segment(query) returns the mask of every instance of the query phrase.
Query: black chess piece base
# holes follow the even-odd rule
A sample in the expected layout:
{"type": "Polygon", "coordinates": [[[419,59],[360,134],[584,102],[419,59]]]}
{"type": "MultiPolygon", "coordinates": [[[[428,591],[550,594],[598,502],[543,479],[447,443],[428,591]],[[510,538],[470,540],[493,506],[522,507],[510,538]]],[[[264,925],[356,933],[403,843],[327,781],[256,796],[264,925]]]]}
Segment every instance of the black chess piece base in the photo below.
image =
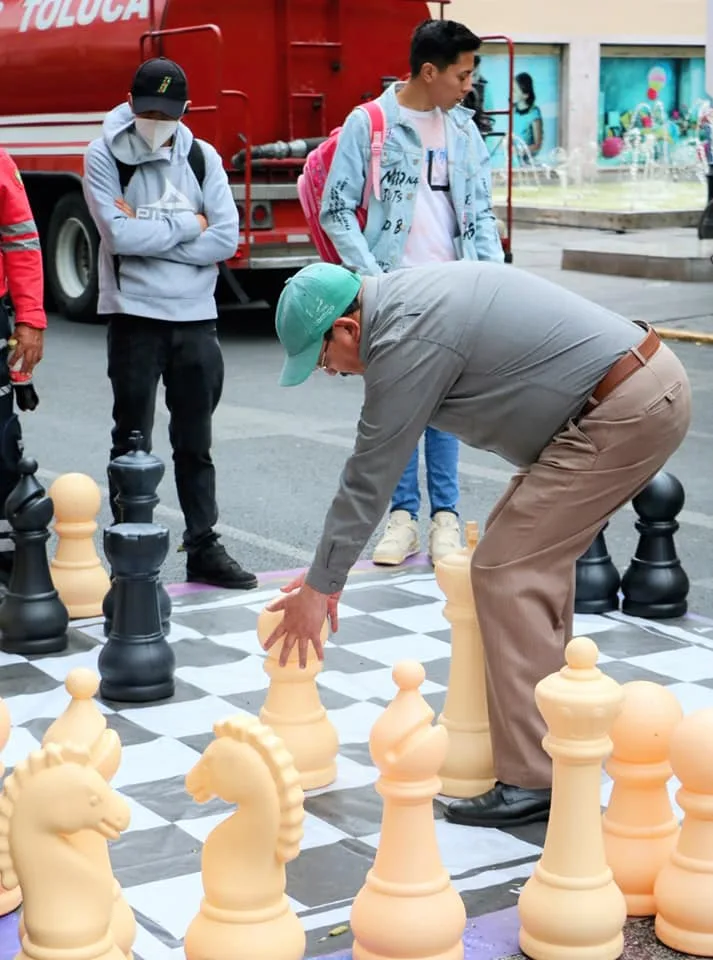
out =
{"type": "Polygon", "coordinates": [[[638,603],[628,598],[622,605],[622,611],[628,616],[644,619],[657,620],[663,620],[680,618],[686,615],[688,608],[688,604],[686,600],[675,603],[664,603],[658,604],[650,602],[638,603]]]}
{"type": "MultiPolygon", "coordinates": [[[[138,687],[133,686],[129,689],[123,683],[114,684],[105,680],[101,681],[99,694],[102,700],[120,703],[151,703],[169,699],[175,694],[175,682],[172,678],[170,681],[165,681],[152,685],[138,687]]],[[[104,667],[108,669],[109,665],[105,660],[104,667]]]]}

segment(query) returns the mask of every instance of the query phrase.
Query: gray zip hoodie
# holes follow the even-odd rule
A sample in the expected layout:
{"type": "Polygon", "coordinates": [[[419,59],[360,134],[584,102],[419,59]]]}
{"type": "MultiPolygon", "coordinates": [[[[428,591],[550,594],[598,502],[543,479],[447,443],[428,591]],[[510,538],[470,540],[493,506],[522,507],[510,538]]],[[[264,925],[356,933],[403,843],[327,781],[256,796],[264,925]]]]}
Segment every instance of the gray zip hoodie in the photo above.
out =
{"type": "Polygon", "coordinates": [[[582,409],[588,397],[616,360],[644,339],[645,331],[633,322],[537,276],[501,263],[462,261],[406,269],[363,280],[361,357],[365,367],[365,392],[354,452],[344,466],[338,491],[328,513],[306,583],[324,594],[341,590],[351,568],[376,527],[419,439],[428,424],[459,437],[468,446],[493,452],[518,467],[532,464],[557,432],[582,409]]]}
{"type": "Polygon", "coordinates": [[[128,104],[122,104],[108,114],[103,125],[103,136],[90,143],[85,159],[84,196],[100,236],[98,314],[119,313],[172,321],[192,321],[216,318],[215,289],[218,263],[233,256],[238,245],[238,215],[220,156],[210,144],[199,141],[205,157],[206,172],[202,192],[187,160],[194,134],[180,122],[172,146],[152,151],[135,130],[133,114],[128,104]],[[131,218],[116,208],[115,201],[122,196],[116,159],[137,168],[123,196],[137,215],[131,218]],[[203,213],[210,226],[202,234],[196,214],[203,213]]]}

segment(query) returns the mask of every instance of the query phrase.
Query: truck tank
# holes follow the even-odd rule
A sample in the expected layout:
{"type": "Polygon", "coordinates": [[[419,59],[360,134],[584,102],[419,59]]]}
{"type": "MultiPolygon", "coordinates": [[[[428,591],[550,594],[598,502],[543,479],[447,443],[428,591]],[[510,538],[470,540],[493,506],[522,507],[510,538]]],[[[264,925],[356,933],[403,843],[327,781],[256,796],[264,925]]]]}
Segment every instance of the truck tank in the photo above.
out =
{"type": "Polygon", "coordinates": [[[0,89],[0,116],[69,113],[102,113],[126,96],[133,66],[138,63],[140,35],[145,31],[160,27],[167,4],[165,0],[20,0],[6,0],[0,10],[0,69],[5,80],[0,89]]]}

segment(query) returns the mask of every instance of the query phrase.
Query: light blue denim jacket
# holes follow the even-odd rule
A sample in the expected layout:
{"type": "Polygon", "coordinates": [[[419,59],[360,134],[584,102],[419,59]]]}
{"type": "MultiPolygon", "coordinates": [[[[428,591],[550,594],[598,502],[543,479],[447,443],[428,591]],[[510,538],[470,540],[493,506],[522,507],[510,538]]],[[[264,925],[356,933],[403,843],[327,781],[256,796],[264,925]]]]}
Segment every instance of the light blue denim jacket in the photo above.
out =
{"type": "MultiPolygon", "coordinates": [[[[345,121],[324,189],[320,221],[345,266],[363,275],[378,275],[400,268],[412,221],[423,162],[423,145],[414,127],[401,117],[396,93],[404,84],[395,82],[378,100],[385,113],[386,135],[381,160],[381,202],[372,194],[369,200],[367,222],[363,234],[356,219],[356,211],[362,200],[371,153],[369,119],[364,110],[355,109],[345,121]]],[[[503,262],[504,254],[492,208],[490,159],[482,137],[473,121],[473,111],[457,106],[445,114],[450,190],[460,234],[454,241],[457,259],[503,262]]]]}

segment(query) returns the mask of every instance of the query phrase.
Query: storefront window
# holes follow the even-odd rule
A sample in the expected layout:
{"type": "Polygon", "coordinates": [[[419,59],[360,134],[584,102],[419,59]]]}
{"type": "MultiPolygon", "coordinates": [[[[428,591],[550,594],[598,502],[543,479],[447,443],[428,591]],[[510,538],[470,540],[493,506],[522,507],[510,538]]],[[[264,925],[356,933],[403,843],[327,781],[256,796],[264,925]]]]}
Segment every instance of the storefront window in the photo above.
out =
{"type": "Polygon", "coordinates": [[[600,65],[599,164],[606,167],[652,162],[684,168],[710,156],[711,115],[710,103],[705,90],[705,62],[703,56],[690,57],[610,56],[603,54],[600,65]]]}
{"type": "MultiPolygon", "coordinates": [[[[552,153],[559,147],[560,125],[559,121],[561,57],[560,50],[546,53],[516,52],[514,67],[515,71],[513,130],[513,148],[514,166],[529,167],[552,162],[552,153]]],[[[481,57],[474,76],[474,92],[481,100],[485,111],[507,109],[509,94],[509,58],[506,52],[493,52],[486,42],[480,50],[481,57]]],[[[508,122],[505,116],[486,118],[485,140],[491,155],[493,167],[502,169],[506,164],[508,122]]]]}

